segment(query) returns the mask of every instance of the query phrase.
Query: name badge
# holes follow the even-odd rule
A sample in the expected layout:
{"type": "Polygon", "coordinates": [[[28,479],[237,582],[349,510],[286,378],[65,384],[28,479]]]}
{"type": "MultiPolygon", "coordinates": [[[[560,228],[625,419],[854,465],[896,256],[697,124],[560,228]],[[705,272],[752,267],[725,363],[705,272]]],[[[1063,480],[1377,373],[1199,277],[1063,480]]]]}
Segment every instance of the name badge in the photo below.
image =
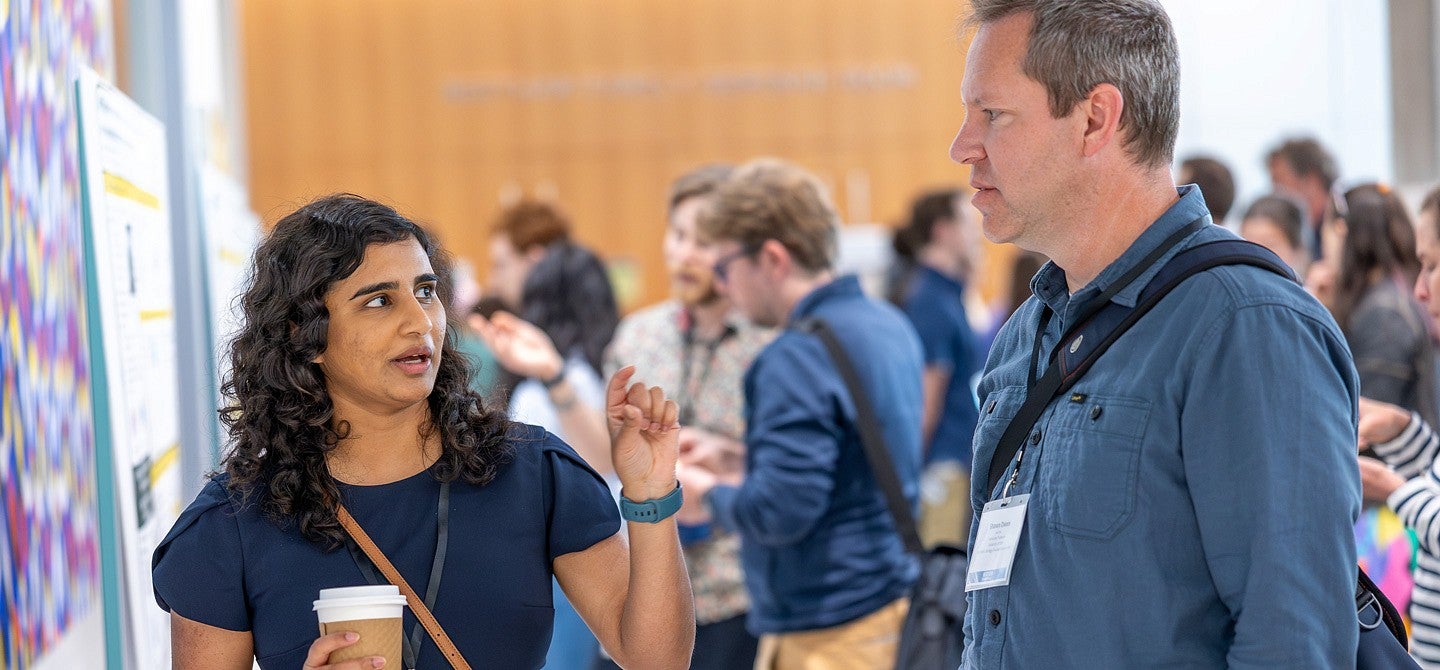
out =
{"type": "Polygon", "coordinates": [[[965,592],[1009,585],[1012,566],[1025,520],[1029,494],[1004,498],[987,503],[983,509],[973,551],[970,557],[965,592]]]}

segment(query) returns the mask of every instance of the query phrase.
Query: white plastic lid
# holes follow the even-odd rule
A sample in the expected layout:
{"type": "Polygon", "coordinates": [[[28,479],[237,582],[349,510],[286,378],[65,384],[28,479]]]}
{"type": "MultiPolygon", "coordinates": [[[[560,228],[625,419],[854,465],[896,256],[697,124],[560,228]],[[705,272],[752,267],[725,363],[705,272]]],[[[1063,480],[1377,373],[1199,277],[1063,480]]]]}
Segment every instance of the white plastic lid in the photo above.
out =
{"type": "Polygon", "coordinates": [[[406,597],[398,594],[398,588],[392,585],[347,587],[320,590],[320,598],[314,601],[313,610],[317,612],[321,622],[399,617],[403,615],[403,609],[407,604],[406,597]]]}
{"type": "Polygon", "coordinates": [[[322,600],[341,598],[383,596],[399,595],[398,586],[387,584],[383,585],[340,587],[320,590],[318,597],[322,600]]]}

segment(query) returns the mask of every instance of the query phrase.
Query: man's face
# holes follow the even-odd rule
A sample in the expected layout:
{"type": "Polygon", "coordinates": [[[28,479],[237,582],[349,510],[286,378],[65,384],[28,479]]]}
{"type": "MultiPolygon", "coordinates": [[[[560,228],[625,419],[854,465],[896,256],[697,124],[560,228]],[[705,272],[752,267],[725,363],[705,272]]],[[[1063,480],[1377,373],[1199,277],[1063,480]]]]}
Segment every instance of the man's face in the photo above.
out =
{"type": "Polygon", "coordinates": [[[785,315],[776,313],[774,284],[766,280],[757,256],[759,251],[745,248],[734,240],[715,241],[713,248],[717,259],[715,269],[716,284],[722,297],[729,299],[734,307],[754,324],[764,327],[777,327],[782,324],[785,315]]]}
{"type": "Polygon", "coordinates": [[[971,186],[977,190],[971,202],[983,215],[982,227],[987,238],[996,243],[1014,242],[1028,249],[1054,254],[1047,243],[1064,217],[1068,195],[1076,191],[1074,171],[1082,156],[1084,118],[1078,110],[1059,120],[1051,116],[1047,93],[1043,85],[1024,74],[1021,68],[1034,16],[1020,13],[981,26],[970,46],[962,88],[967,117],[951,146],[951,159],[972,166],[971,186]]]}
{"type": "Polygon", "coordinates": [[[1416,231],[1417,253],[1421,266],[1414,289],[1415,297],[1422,303],[1433,318],[1440,319],[1440,300],[1436,300],[1440,293],[1440,236],[1437,236],[1437,227],[1440,223],[1440,212],[1433,208],[1422,211],[1419,216],[1416,231]]]}
{"type": "Polygon", "coordinates": [[[693,307],[711,304],[720,299],[713,276],[713,267],[718,257],[713,246],[703,242],[697,237],[697,218],[705,203],[704,197],[693,197],[681,201],[672,211],[663,244],[663,253],[671,284],[672,294],[687,307],[693,307]]]}
{"type": "Polygon", "coordinates": [[[1287,161],[1277,158],[1268,162],[1268,170],[1273,189],[1278,192],[1300,197],[1305,195],[1301,178],[1290,165],[1287,161]]]}
{"type": "Polygon", "coordinates": [[[1286,160],[1278,158],[1270,161],[1267,166],[1274,191],[1290,195],[1306,204],[1308,220],[1313,221],[1322,215],[1324,208],[1323,204],[1329,195],[1317,176],[1311,175],[1300,175],[1286,160]]]}

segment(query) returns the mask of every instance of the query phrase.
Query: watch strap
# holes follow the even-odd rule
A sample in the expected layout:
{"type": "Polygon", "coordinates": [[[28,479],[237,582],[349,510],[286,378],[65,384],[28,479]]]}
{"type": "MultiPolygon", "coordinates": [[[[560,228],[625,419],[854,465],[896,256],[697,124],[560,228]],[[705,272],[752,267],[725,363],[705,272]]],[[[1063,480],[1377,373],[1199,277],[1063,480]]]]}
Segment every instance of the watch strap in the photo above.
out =
{"type": "Polygon", "coordinates": [[[682,507],[683,497],[681,485],[677,481],[675,489],[668,494],[660,498],[641,501],[633,501],[623,496],[620,499],[620,509],[622,517],[628,521],[647,523],[657,523],[675,514],[682,507]]]}

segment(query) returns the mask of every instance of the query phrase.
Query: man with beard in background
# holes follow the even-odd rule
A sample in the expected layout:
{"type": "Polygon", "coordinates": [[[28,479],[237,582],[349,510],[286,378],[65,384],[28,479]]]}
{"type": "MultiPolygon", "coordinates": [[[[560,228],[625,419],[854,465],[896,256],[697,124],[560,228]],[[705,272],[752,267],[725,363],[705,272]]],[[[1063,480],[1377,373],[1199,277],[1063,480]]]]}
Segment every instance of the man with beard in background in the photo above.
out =
{"type": "MultiPolygon", "coordinates": [[[[744,467],[742,375],[774,333],[754,326],[733,311],[730,302],[717,294],[713,276],[716,253],[696,238],[696,220],[715,188],[731,174],[731,166],[709,165],[684,174],[672,184],[663,252],[672,288],[672,299],[633,313],[620,323],[605,359],[606,372],[632,364],[648,382],[674,391],[680,410],[682,460],[718,471],[740,474],[744,467]]],[[[691,668],[749,668],[754,662],[757,640],[745,630],[744,621],[749,605],[739,561],[739,537],[710,525],[692,504],[680,512],[681,536],[695,598],[698,634],[691,668]]],[[[599,667],[616,668],[606,660],[599,667]]]]}

